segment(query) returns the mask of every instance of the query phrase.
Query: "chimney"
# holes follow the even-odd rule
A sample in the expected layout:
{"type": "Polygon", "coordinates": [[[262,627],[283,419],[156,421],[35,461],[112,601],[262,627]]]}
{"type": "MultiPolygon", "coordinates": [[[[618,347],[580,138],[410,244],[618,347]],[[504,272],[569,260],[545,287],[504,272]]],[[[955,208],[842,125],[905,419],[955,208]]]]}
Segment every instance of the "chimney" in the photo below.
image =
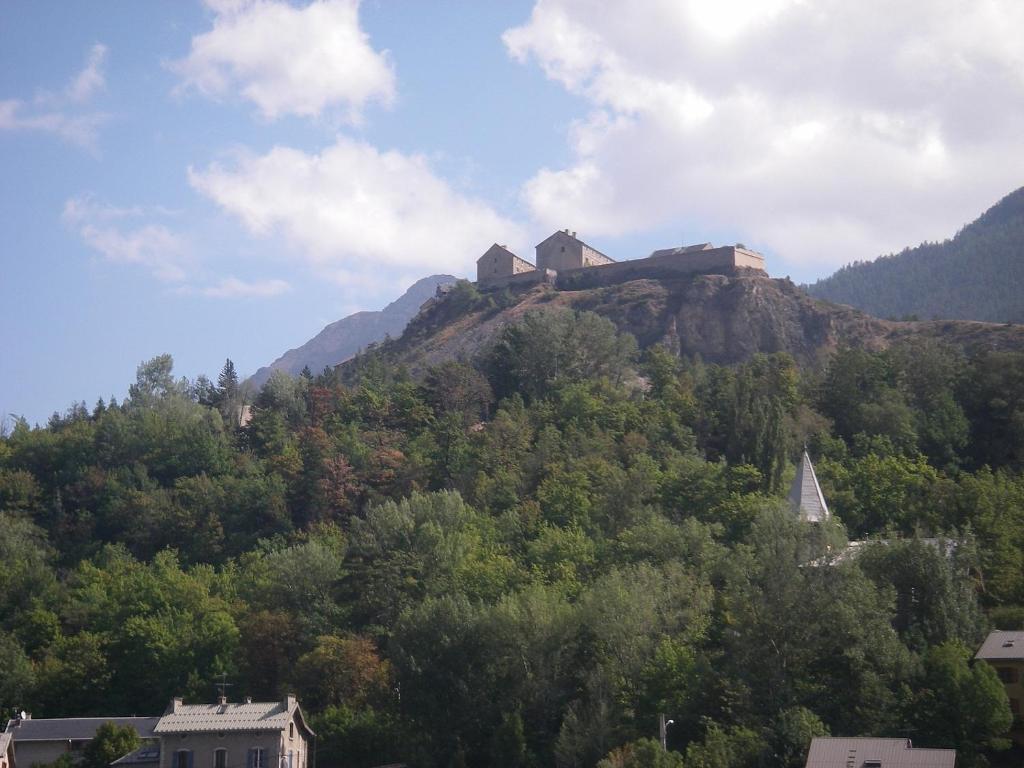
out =
{"type": "Polygon", "coordinates": [[[297,701],[296,697],[294,693],[288,693],[283,701],[286,711],[290,711],[297,705],[297,701]]]}
{"type": "Polygon", "coordinates": [[[252,704],[252,697],[250,696],[245,696],[244,699],[244,703],[247,704],[252,704]]]}
{"type": "Polygon", "coordinates": [[[183,700],[182,697],[173,697],[165,713],[166,714],[175,714],[179,712],[183,704],[183,700]]]}
{"type": "Polygon", "coordinates": [[[227,703],[227,697],[223,694],[218,697],[218,705],[221,706],[225,706],[227,703]]]}

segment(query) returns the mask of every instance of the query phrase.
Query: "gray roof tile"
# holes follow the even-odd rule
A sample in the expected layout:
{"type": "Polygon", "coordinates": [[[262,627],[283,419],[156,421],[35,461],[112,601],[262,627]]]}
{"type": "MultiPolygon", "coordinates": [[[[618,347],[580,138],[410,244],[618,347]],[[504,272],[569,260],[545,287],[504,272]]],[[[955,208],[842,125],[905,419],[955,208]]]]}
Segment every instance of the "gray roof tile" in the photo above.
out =
{"type": "Polygon", "coordinates": [[[25,719],[9,726],[14,742],[71,740],[75,741],[92,739],[100,726],[107,722],[112,722],[120,726],[131,725],[142,738],[152,738],[159,717],[92,717],[81,718],[25,719]]]}
{"type": "Polygon", "coordinates": [[[180,705],[176,712],[165,714],[160,720],[155,729],[156,734],[192,732],[279,730],[286,728],[290,718],[290,714],[283,702],[256,702],[248,703],[206,704],[180,705]]]}
{"type": "Polygon", "coordinates": [[[955,768],[956,750],[944,749],[914,748],[908,739],[874,738],[817,737],[812,740],[805,768],[955,768]]]}
{"type": "Polygon", "coordinates": [[[1024,631],[1003,631],[997,630],[990,633],[977,653],[975,658],[990,660],[1024,660],[1024,631]]]}

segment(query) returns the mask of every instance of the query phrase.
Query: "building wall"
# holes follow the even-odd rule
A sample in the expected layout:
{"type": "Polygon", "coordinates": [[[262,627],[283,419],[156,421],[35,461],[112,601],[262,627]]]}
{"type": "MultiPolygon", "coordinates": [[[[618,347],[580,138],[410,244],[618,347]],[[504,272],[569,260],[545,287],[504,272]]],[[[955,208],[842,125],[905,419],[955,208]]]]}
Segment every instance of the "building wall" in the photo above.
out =
{"type": "Polygon", "coordinates": [[[600,266],[598,265],[615,263],[612,259],[584,244],[582,250],[582,266],[587,267],[600,266]]]}
{"type": "Polygon", "coordinates": [[[1022,714],[1024,714],[1024,661],[1016,660],[1003,660],[994,659],[986,661],[994,667],[1004,685],[1014,716],[1014,721],[1011,731],[1012,738],[1018,744],[1024,746],[1024,723],[1022,723],[1022,714]]]}
{"type": "Polygon", "coordinates": [[[563,232],[559,232],[543,242],[536,247],[536,263],[538,269],[552,269],[558,271],[582,268],[583,264],[583,242],[563,232]]]}
{"type": "Polygon", "coordinates": [[[572,290],[609,286],[630,280],[670,278],[700,273],[731,273],[739,267],[764,271],[764,259],[760,254],[732,246],[719,248],[688,253],[674,254],[620,262],[615,262],[582,269],[560,271],[556,282],[557,288],[572,290]]]}
{"type": "Polygon", "coordinates": [[[299,725],[295,724],[293,737],[289,738],[288,731],[236,732],[225,732],[223,736],[213,733],[168,734],[161,737],[160,768],[177,768],[176,753],[182,750],[191,750],[193,758],[191,768],[215,768],[215,751],[222,748],[227,750],[226,768],[247,768],[249,749],[258,747],[264,750],[265,768],[288,768],[282,761],[291,749],[293,756],[291,768],[307,768],[308,746],[299,725]]]}
{"type": "Polygon", "coordinates": [[[485,289],[498,289],[506,287],[523,287],[545,283],[554,284],[557,275],[554,271],[547,269],[536,269],[508,276],[490,278],[478,280],[478,287],[485,289]]]}
{"type": "Polygon", "coordinates": [[[73,757],[78,758],[88,741],[76,741],[70,742],[66,740],[44,741],[15,741],[15,752],[18,768],[30,768],[34,765],[50,764],[69,751],[73,757]]]}
{"type": "Polygon", "coordinates": [[[477,261],[477,278],[478,282],[496,278],[500,278],[532,271],[533,267],[523,260],[516,257],[505,249],[493,247],[477,261]]]}

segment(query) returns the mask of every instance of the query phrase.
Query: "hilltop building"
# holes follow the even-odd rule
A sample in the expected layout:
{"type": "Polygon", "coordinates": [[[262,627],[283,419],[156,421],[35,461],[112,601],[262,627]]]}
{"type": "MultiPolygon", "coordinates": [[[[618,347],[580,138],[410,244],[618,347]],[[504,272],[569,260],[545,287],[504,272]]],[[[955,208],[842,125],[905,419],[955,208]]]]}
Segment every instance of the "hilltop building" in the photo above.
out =
{"type": "Polygon", "coordinates": [[[505,246],[494,244],[477,260],[477,284],[483,288],[496,288],[520,285],[550,284],[560,289],[574,290],[612,285],[632,280],[670,278],[701,273],[718,274],[734,274],[742,270],[752,270],[765,274],[764,256],[741,245],[716,247],[709,243],[657,250],[645,258],[618,262],[577,237],[577,233],[560,229],[536,246],[536,266],[514,254],[505,246]]]}
{"type": "Polygon", "coordinates": [[[536,271],[534,265],[512,253],[506,246],[495,243],[477,260],[477,269],[478,281],[485,281],[489,279],[498,279],[523,273],[536,271]]]}
{"type": "Polygon", "coordinates": [[[579,269],[615,263],[611,258],[576,237],[578,233],[567,230],[558,230],[535,247],[537,268],[561,271],[579,269]]]}
{"type": "Polygon", "coordinates": [[[901,738],[841,737],[814,737],[811,743],[805,768],[955,768],[956,751],[951,749],[914,748],[910,740],[901,738]]]}
{"type": "Polygon", "coordinates": [[[975,657],[992,665],[1005,686],[1011,711],[1014,717],[1010,735],[1018,745],[1024,746],[1024,726],[1021,719],[1021,705],[1024,700],[1024,631],[1003,631],[997,630],[990,633],[977,653],[975,657]]]}

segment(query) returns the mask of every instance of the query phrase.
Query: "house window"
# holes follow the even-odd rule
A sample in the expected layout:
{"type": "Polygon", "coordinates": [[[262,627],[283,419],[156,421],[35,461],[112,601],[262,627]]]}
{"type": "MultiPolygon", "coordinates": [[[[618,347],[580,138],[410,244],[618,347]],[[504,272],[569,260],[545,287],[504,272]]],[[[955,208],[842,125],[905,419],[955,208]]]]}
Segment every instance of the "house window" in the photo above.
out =
{"type": "Polygon", "coordinates": [[[250,764],[248,768],[267,768],[266,764],[265,749],[258,747],[250,749],[250,764]]]}
{"type": "Polygon", "coordinates": [[[1009,703],[1011,711],[1015,717],[1019,717],[1020,713],[1020,703],[1019,699],[1015,698],[1009,698],[1009,703]]]}
{"type": "Polygon", "coordinates": [[[178,750],[175,754],[174,768],[192,768],[192,753],[188,750],[178,750]]]}
{"type": "Polygon", "coordinates": [[[294,723],[290,721],[289,726],[289,739],[294,738],[294,723]]]}
{"type": "Polygon", "coordinates": [[[227,768],[227,749],[217,749],[214,753],[214,768],[227,768]]]}
{"type": "Polygon", "coordinates": [[[1011,667],[997,667],[997,673],[1001,681],[1006,684],[1012,684],[1018,682],[1018,670],[1011,667]]]}

